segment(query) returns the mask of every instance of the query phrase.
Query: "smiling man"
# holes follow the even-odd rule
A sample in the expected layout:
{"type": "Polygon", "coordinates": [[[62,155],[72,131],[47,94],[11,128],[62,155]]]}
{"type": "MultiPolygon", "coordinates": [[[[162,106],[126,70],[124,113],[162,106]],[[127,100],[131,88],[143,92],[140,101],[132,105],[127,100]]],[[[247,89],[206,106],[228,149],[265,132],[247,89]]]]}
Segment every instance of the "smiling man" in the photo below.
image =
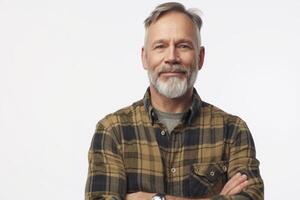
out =
{"type": "Polygon", "coordinates": [[[172,2],[159,5],[155,9],[145,21],[145,42],[141,52],[143,66],[147,70],[150,84],[143,99],[134,103],[130,106],[108,115],[98,123],[89,152],[89,171],[85,198],[90,200],[101,199],[156,200],[221,199],[263,199],[263,183],[259,171],[259,162],[256,158],[254,143],[250,132],[245,122],[238,117],[227,113],[216,107],[201,100],[194,86],[198,72],[203,64],[205,52],[204,48],[201,44],[200,30],[202,25],[202,20],[195,12],[188,10],[181,4],[172,2]]]}

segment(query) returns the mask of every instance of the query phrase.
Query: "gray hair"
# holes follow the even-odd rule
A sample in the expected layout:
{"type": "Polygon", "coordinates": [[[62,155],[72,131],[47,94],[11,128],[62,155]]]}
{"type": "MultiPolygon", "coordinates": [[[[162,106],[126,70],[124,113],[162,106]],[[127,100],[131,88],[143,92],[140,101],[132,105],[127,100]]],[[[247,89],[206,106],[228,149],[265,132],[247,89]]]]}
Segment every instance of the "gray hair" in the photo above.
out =
{"type": "Polygon", "coordinates": [[[148,34],[148,29],[151,24],[155,22],[162,16],[167,13],[172,11],[176,11],[182,13],[186,15],[191,19],[198,31],[197,35],[198,45],[198,49],[200,48],[201,44],[201,40],[200,31],[203,23],[201,18],[198,13],[202,13],[197,9],[193,9],[195,8],[190,9],[186,9],[185,6],[180,3],[176,2],[169,2],[158,5],[151,13],[150,16],[146,18],[144,22],[145,28],[145,46],[148,34]]]}

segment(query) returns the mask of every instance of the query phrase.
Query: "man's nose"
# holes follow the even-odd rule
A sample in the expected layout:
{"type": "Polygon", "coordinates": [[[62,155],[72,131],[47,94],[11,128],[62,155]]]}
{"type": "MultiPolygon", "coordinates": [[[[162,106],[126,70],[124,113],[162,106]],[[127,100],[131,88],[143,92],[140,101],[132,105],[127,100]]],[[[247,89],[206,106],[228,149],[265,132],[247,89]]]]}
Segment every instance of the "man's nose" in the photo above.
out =
{"type": "Polygon", "coordinates": [[[168,64],[172,65],[174,64],[178,64],[180,63],[180,59],[178,53],[177,51],[176,53],[176,48],[174,46],[170,46],[172,47],[169,47],[169,49],[165,59],[165,63],[168,64]]]}

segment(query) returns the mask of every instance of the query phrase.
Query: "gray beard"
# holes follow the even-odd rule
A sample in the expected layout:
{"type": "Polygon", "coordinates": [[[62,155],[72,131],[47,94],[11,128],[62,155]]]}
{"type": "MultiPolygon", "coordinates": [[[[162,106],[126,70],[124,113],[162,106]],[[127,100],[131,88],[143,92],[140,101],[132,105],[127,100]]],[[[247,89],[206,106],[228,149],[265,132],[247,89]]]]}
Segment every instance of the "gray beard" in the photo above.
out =
{"type": "MultiPolygon", "coordinates": [[[[171,77],[166,80],[160,80],[158,76],[159,73],[148,70],[148,77],[150,82],[159,93],[171,99],[181,97],[181,96],[185,95],[188,90],[189,89],[193,87],[197,77],[198,71],[197,69],[193,68],[190,70],[185,69],[183,67],[179,66],[174,66],[175,69],[184,69],[186,73],[187,73],[187,78],[182,79],[177,77],[171,77]]],[[[164,67],[161,68],[163,69],[159,69],[159,71],[163,71],[164,67]]]]}

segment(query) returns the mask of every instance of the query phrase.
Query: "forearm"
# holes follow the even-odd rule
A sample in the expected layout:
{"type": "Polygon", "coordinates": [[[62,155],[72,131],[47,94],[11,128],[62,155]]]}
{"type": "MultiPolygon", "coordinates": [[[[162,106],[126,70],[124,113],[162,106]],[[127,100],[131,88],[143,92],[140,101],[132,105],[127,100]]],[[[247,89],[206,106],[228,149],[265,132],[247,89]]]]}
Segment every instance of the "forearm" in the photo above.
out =
{"type": "Polygon", "coordinates": [[[179,197],[168,195],[166,196],[166,200],[210,200],[207,198],[200,198],[194,199],[182,197],[179,197]]]}
{"type": "Polygon", "coordinates": [[[121,198],[119,195],[105,195],[97,193],[88,193],[90,194],[85,194],[85,200],[97,200],[101,199],[110,200],[122,200],[125,198],[121,198]]]}
{"type": "MultiPolygon", "coordinates": [[[[126,200],[151,200],[152,198],[155,194],[156,193],[152,193],[142,192],[141,191],[139,192],[131,193],[126,195],[126,200]]],[[[208,198],[200,198],[194,199],[196,198],[191,199],[193,198],[179,197],[170,195],[166,195],[166,200],[208,200],[208,198]]]]}
{"type": "Polygon", "coordinates": [[[166,200],[250,200],[252,199],[242,195],[219,195],[208,198],[200,198],[194,199],[196,198],[191,199],[193,198],[178,197],[167,195],[166,198],[166,200]]]}

